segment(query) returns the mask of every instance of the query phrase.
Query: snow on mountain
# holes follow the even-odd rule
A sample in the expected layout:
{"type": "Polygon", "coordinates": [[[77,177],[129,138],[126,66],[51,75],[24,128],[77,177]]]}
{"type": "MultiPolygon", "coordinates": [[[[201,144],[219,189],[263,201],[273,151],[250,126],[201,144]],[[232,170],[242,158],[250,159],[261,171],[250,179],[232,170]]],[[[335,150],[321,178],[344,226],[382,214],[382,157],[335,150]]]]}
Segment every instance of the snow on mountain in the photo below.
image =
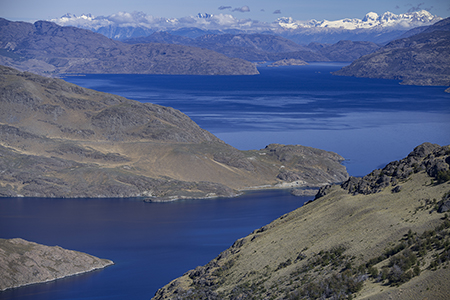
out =
{"type": "Polygon", "coordinates": [[[324,20],[322,21],[313,20],[305,21],[297,21],[290,18],[280,18],[276,21],[280,27],[287,29],[312,28],[316,27],[325,28],[337,28],[349,30],[360,29],[381,28],[385,28],[389,27],[394,28],[403,28],[407,29],[420,26],[432,25],[443,18],[433,15],[425,10],[415,12],[396,15],[396,14],[390,12],[386,12],[380,15],[374,12],[367,13],[363,19],[356,19],[358,18],[350,19],[349,18],[333,21],[324,20]]]}
{"type": "Polygon", "coordinates": [[[292,18],[282,17],[271,23],[261,22],[249,19],[238,19],[228,14],[220,14],[216,15],[205,13],[200,13],[195,16],[189,16],[181,18],[168,18],[156,17],[140,12],[121,12],[107,16],[100,16],[96,17],[90,14],[85,14],[78,16],[67,14],[57,19],[48,20],[63,26],[73,26],[92,30],[114,39],[122,39],[149,35],[157,31],[171,31],[183,28],[194,28],[204,30],[228,31],[252,33],[271,32],[283,35],[283,31],[294,32],[307,29],[314,31],[321,29],[353,31],[357,29],[362,30],[380,29],[385,30],[401,30],[405,31],[414,27],[430,25],[442,19],[423,10],[415,12],[396,15],[390,12],[386,12],[380,15],[374,12],[367,13],[363,19],[349,18],[332,21],[325,20],[319,21],[315,20],[301,21],[292,18]]]}
{"type": "Polygon", "coordinates": [[[85,14],[78,16],[71,14],[67,14],[57,19],[51,19],[50,21],[62,26],[70,26],[81,27],[87,29],[97,30],[102,27],[108,26],[121,27],[126,27],[130,26],[158,30],[163,30],[176,29],[184,27],[196,27],[204,29],[240,29],[244,27],[252,27],[256,24],[263,24],[265,27],[273,25],[247,19],[239,19],[227,14],[222,14],[214,15],[206,13],[200,13],[196,16],[189,16],[181,18],[166,18],[156,17],[140,12],[134,12],[130,13],[124,12],[120,12],[109,16],[103,16],[95,17],[90,14],[85,14]]]}

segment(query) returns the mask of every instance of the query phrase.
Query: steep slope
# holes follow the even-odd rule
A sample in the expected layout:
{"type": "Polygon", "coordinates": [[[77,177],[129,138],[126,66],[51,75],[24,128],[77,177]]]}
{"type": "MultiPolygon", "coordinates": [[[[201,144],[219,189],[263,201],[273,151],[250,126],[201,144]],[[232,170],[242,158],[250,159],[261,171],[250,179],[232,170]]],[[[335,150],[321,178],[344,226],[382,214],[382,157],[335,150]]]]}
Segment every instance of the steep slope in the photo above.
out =
{"type": "Polygon", "coordinates": [[[209,50],[179,45],[146,44],[142,45],[130,45],[109,39],[102,35],[91,31],[74,27],[62,27],[50,22],[40,21],[33,24],[22,22],[12,22],[0,18],[0,63],[15,68],[42,74],[79,73],[134,73],[157,74],[184,74],[207,75],[249,75],[258,73],[254,65],[246,61],[238,59],[231,59],[225,56],[209,50]]]}
{"type": "Polygon", "coordinates": [[[382,170],[374,171],[370,178],[361,179],[351,178],[345,183],[324,188],[315,200],[240,239],[206,265],[190,271],[159,290],[153,299],[349,299],[386,299],[390,297],[397,299],[448,299],[450,289],[447,283],[450,278],[448,266],[450,259],[450,220],[444,212],[450,208],[450,147],[426,143],[419,146],[404,159],[390,164],[382,170]],[[372,183],[371,193],[356,193],[349,183],[360,180],[372,183]]]}
{"type": "Polygon", "coordinates": [[[319,186],[327,183],[344,181],[348,175],[341,163],[343,158],[335,153],[299,146],[270,145],[264,149],[251,151],[239,151],[202,129],[189,118],[178,110],[148,103],[142,103],[117,96],[82,88],[59,79],[48,78],[0,66],[0,168],[0,196],[66,197],[149,197],[160,200],[222,196],[230,197],[236,195],[238,190],[256,186],[286,184],[298,187],[307,186],[319,186]]]}
{"type": "Polygon", "coordinates": [[[53,247],[46,246],[24,240],[19,238],[13,239],[0,239],[0,277],[0,291],[8,289],[36,283],[46,282],[107,267],[113,264],[111,260],[102,259],[83,253],[75,251],[67,250],[57,246],[53,247]]]}
{"type": "Polygon", "coordinates": [[[403,84],[424,85],[442,85],[446,86],[450,85],[450,17],[431,26],[422,32],[407,38],[400,39],[393,41],[374,53],[362,57],[356,60],[351,64],[334,73],[336,75],[376,78],[396,79],[401,80],[403,84]]]}

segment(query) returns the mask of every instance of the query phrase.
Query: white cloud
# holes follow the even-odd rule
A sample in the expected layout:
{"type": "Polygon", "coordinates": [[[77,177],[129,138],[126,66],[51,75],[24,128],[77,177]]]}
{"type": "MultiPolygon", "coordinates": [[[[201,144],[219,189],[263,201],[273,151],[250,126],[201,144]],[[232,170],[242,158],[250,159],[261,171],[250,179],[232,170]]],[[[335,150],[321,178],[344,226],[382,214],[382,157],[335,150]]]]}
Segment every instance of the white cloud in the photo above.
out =
{"type": "Polygon", "coordinates": [[[250,8],[248,6],[244,6],[239,8],[234,8],[233,11],[244,12],[250,12],[250,8]]]}
{"type": "MultiPolygon", "coordinates": [[[[78,16],[68,14],[58,19],[49,20],[63,26],[74,26],[97,31],[103,27],[138,27],[150,29],[155,31],[175,29],[183,27],[195,27],[206,30],[242,29],[254,32],[268,30],[306,28],[318,27],[343,28],[353,29],[356,28],[366,28],[374,25],[358,19],[329,21],[325,20],[321,21],[312,20],[306,21],[298,21],[291,18],[278,18],[278,20],[272,23],[261,22],[249,19],[239,19],[229,14],[219,14],[215,15],[207,14],[202,14],[203,17],[197,16],[189,16],[181,18],[164,18],[156,17],[140,12],[121,12],[108,16],[103,16],[95,17],[89,14],[78,16]]],[[[413,22],[415,26],[427,25],[439,20],[436,16],[424,14],[423,11],[406,14],[396,15],[391,13],[381,16],[375,23],[381,26],[394,25],[399,26],[405,22],[409,27],[413,22]]],[[[240,11],[247,11],[244,5],[240,11]]],[[[276,10],[275,15],[282,11],[276,10]]]]}

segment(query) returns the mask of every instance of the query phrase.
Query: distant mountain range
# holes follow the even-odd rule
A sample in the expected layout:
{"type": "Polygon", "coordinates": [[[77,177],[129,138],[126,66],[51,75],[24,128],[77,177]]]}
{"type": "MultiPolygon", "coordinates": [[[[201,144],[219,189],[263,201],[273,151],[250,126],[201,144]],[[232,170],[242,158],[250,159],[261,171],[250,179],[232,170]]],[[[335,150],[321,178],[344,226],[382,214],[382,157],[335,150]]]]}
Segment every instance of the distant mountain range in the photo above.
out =
{"type": "Polygon", "coordinates": [[[63,26],[73,26],[91,30],[111,38],[120,40],[129,38],[147,36],[158,31],[166,31],[174,34],[193,38],[207,34],[228,33],[232,34],[249,33],[268,33],[280,35],[301,44],[307,44],[311,42],[334,43],[344,39],[358,41],[370,41],[378,43],[384,43],[397,37],[411,28],[430,25],[442,19],[424,10],[399,15],[388,12],[379,15],[373,12],[366,14],[363,19],[346,19],[331,21],[325,20],[319,21],[315,20],[301,21],[290,18],[282,17],[271,23],[260,22],[247,19],[238,19],[230,15],[222,14],[217,15],[203,14],[181,18],[164,18],[154,17],[141,12],[126,13],[122,12],[108,16],[101,16],[95,17],[89,13],[79,16],[67,14],[57,19],[49,20],[63,26]]]}
{"type": "Polygon", "coordinates": [[[357,41],[340,41],[334,44],[313,43],[303,46],[283,37],[271,34],[262,34],[258,33],[248,34],[206,34],[196,38],[192,38],[171,34],[168,32],[156,32],[146,37],[134,38],[124,40],[125,43],[135,44],[140,43],[159,43],[187,45],[196,47],[209,49],[233,58],[239,58],[251,61],[276,61],[286,59],[299,59],[310,62],[325,61],[341,61],[348,62],[356,59],[363,55],[370,54],[381,47],[373,42],[357,41]]]}
{"type": "Polygon", "coordinates": [[[437,85],[450,86],[450,17],[431,26],[422,28],[413,31],[411,36],[393,41],[373,53],[363,56],[355,61],[350,65],[334,73],[337,75],[376,78],[396,79],[401,80],[403,84],[421,85],[437,85]]]}
{"type": "Polygon", "coordinates": [[[39,21],[34,23],[14,22],[0,18],[0,64],[13,67],[20,70],[49,75],[57,75],[63,73],[119,73],[213,75],[243,75],[258,74],[256,67],[250,62],[226,56],[210,50],[180,45],[145,44],[131,45],[110,39],[100,34],[84,29],[68,26],[64,27],[51,22],[39,21]]]}
{"type": "Polygon", "coordinates": [[[425,10],[415,12],[402,14],[398,15],[390,12],[386,12],[380,15],[374,12],[367,13],[363,19],[356,19],[358,18],[349,19],[349,18],[333,21],[324,20],[320,21],[315,20],[303,21],[296,21],[291,18],[279,18],[278,21],[279,26],[287,29],[310,28],[337,28],[353,30],[355,29],[392,28],[411,28],[425,25],[429,25],[442,19],[442,18],[433,15],[425,10]]]}

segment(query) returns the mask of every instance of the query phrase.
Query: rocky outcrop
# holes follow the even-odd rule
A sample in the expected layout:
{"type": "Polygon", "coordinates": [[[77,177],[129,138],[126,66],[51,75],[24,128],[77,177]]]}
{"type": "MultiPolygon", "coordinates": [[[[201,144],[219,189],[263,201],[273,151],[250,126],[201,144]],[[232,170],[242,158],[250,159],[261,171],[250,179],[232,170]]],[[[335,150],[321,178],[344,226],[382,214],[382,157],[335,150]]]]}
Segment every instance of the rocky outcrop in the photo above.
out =
{"type": "Polygon", "coordinates": [[[0,239],[0,277],[0,291],[31,284],[46,282],[95,270],[104,268],[113,264],[111,260],[102,259],[83,253],[64,249],[58,246],[50,247],[27,241],[19,238],[13,239],[0,239]]]}
{"type": "Polygon", "coordinates": [[[238,195],[240,190],[257,186],[287,187],[293,183],[296,187],[317,186],[345,180],[348,176],[342,164],[343,158],[331,152],[299,146],[271,145],[265,149],[240,152],[200,127],[187,116],[178,110],[148,103],[142,103],[117,96],[82,88],[59,79],[44,77],[0,66],[0,196],[9,197],[142,197],[151,201],[170,201],[189,198],[232,197],[238,195]]]}
{"type": "Polygon", "coordinates": [[[418,146],[405,158],[399,161],[391,162],[382,169],[378,169],[361,178],[351,177],[345,182],[341,184],[341,187],[353,194],[365,194],[377,193],[390,186],[393,187],[392,192],[398,192],[401,190],[400,183],[408,179],[410,175],[423,171],[425,171],[429,176],[434,178],[439,183],[450,179],[450,146],[444,146],[442,147],[436,144],[426,143],[418,146]]]}
{"type": "Polygon", "coordinates": [[[401,80],[403,84],[416,85],[437,85],[450,86],[450,17],[431,26],[426,30],[418,34],[405,38],[396,40],[391,42],[374,53],[366,55],[356,60],[350,65],[345,67],[340,70],[333,73],[337,75],[401,80]]]}
{"type": "Polygon", "coordinates": [[[247,75],[258,74],[256,67],[250,62],[239,59],[233,59],[210,50],[181,45],[171,45],[154,43],[131,45],[109,39],[102,35],[91,31],[74,27],[62,27],[50,22],[40,21],[33,24],[22,22],[13,22],[0,18],[0,64],[35,73],[49,75],[57,75],[63,73],[120,73],[155,74],[183,74],[206,75],[247,75]]]}

